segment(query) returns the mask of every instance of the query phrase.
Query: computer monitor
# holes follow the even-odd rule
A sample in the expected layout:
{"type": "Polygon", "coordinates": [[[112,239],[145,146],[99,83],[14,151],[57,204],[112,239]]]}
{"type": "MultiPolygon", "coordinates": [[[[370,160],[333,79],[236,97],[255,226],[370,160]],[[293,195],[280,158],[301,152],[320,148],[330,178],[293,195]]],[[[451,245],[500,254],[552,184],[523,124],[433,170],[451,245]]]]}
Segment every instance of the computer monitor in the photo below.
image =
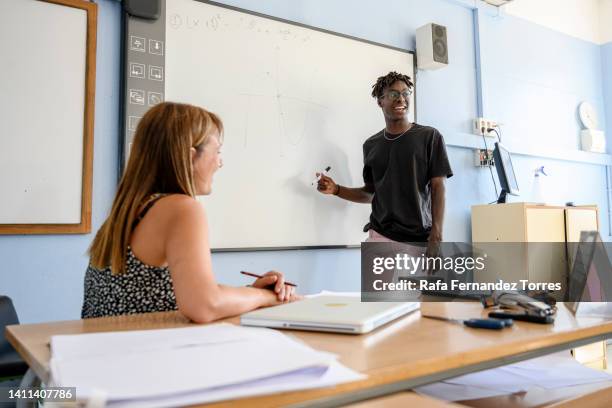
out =
{"type": "Polygon", "coordinates": [[[501,187],[501,193],[496,203],[505,203],[507,194],[515,195],[519,195],[519,189],[513,167],[510,152],[500,143],[496,141],[493,153],[494,161],[501,187]]]}

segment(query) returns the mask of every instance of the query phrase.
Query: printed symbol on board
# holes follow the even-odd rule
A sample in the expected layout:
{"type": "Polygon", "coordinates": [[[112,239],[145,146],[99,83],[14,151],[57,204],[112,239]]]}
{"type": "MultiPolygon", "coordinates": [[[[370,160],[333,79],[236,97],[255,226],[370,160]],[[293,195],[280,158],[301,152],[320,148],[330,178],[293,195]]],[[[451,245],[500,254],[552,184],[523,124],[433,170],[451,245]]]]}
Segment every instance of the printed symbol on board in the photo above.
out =
{"type": "Polygon", "coordinates": [[[152,91],[148,92],[148,104],[149,106],[153,106],[162,102],[163,100],[163,95],[162,93],[154,92],[150,92],[152,91]]]}
{"type": "Polygon", "coordinates": [[[135,131],[137,127],[138,123],[138,122],[141,118],[142,117],[134,116],[129,116],[128,119],[128,130],[135,131]]]}
{"type": "Polygon", "coordinates": [[[136,63],[130,63],[129,76],[132,77],[146,79],[145,66],[144,64],[136,63]]]}
{"type": "Polygon", "coordinates": [[[179,28],[182,24],[182,18],[177,14],[172,14],[174,15],[170,16],[169,21],[170,26],[175,29],[179,28]]]}
{"type": "Polygon", "coordinates": [[[149,65],[149,79],[159,81],[163,81],[163,67],[149,65]]]}
{"type": "Polygon", "coordinates": [[[198,27],[199,27],[200,23],[200,20],[198,19],[191,19],[187,18],[186,23],[187,27],[191,29],[198,27]]]}
{"type": "Polygon", "coordinates": [[[144,105],[145,103],[145,92],[144,90],[134,89],[129,89],[129,100],[130,104],[144,105]]]}
{"type": "Polygon", "coordinates": [[[152,54],[159,55],[163,55],[163,41],[149,39],[149,53],[152,54]]]}
{"type": "Polygon", "coordinates": [[[132,50],[140,52],[145,52],[146,50],[146,46],[145,48],[146,43],[146,39],[142,37],[134,36],[130,36],[130,50],[132,50]]]}

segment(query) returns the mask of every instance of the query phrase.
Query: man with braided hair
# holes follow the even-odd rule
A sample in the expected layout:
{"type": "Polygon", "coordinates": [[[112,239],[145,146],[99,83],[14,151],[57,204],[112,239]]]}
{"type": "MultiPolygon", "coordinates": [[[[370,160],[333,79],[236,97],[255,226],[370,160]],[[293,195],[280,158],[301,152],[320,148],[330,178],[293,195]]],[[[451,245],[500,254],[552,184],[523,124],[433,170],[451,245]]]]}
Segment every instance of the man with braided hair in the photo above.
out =
{"type": "Polygon", "coordinates": [[[379,77],[373,86],[372,95],[381,109],[385,120],[385,128],[369,138],[363,143],[364,165],[363,172],[364,186],[353,188],[339,185],[330,177],[321,174],[317,189],[324,194],[332,194],[346,200],[358,203],[371,203],[372,211],[369,222],[363,229],[369,233],[369,241],[391,241],[421,243],[428,246],[431,255],[442,239],[445,198],[445,179],[452,176],[443,137],[435,128],[412,123],[408,119],[409,104],[414,85],[408,76],[395,72],[379,77]]]}

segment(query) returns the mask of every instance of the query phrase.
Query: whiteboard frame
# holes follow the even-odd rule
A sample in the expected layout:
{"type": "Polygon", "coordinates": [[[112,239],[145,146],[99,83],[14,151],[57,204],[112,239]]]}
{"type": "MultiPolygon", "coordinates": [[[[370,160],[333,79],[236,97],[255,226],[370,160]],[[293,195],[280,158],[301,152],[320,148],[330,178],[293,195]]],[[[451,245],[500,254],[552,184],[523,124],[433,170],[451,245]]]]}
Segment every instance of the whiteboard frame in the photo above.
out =
{"type": "MultiPolygon", "coordinates": [[[[191,0],[196,2],[210,5],[271,20],[336,36],[412,55],[413,69],[412,81],[414,85],[413,94],[414,122],[417,122],[418,113],[417,106],[417,59],[416,52],[409,50],[325,29],[277,17],[210,0],[191,0]]],[[[309,246],[253,247],[234,247],[212,248],[211,252],[242,252],[265,251],[294,250],[360,248],[360,245],[307,245],[309,246]]],[[[127,62],[124,62],[124,77],[123,123],[124,128],[122,132],[125,138],[119,147],[119,155],[127,163],[127,147],[131,141],[131,135],[125,128],[128,115],[129,103],[127,99],[127,90],[125,85],[129,75],[127,62]]],[[[162,0],[162,12],[160,18],[154,22],[133,16],[126,12],[126,26],[134,28],[140,22],[146,22],[149,30],[163,29],[166,33],[166,2],[172,0],[162,0]]],[[[129,48],[129,29],[125,29],[123,45],[125,49],[129,48]]],[[[123,163],[120,167],[120,174],[124,168],[123,163]]]]}
{"type": "Polygon", "coordinates": [[[81,9],[86,12],[86,59],[84,110],[83,147],[81,201],[80,223],[73,224],[0,224],[0,235],[5,234],[83,234],[91,232],[92,193],[93,159],[93,141],[95,94],[96,60],[97,25],[97,4],[83,0],[37,0],[43,2],[81,9]]]}

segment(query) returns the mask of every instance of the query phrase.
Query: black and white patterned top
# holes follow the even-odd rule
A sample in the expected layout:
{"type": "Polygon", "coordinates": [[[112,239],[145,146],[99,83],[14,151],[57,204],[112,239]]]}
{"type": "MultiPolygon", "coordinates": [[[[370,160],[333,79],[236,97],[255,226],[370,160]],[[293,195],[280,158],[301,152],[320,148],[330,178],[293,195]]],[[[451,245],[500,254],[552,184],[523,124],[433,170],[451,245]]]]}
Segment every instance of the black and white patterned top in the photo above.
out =
{"type": "Polygon", "coordinates": [[[85,318],[177,310],[176,300],[170,273],[168,267],[156,267],[145,264],[136,257],[129,247],[126,262],[126,271],[122,274],[112,276],[110,267],[101,270],[89,265],[85,275],[84,292],[84,299],[81,316],[85,318]]]}
{"type": "MultiPolygon", "coordinates": [[[[112,275],[110,267],[99,270],[90,264],[87,269],[84,282],[84,298],[81,316],[85,318],[177,310],[176,298],[173,288],[173,284],[169,269],[165,267],[150,266],[138,259],[128,245],[125,272],[117,275],[112,275]]],[[[152,206],[163,195],[154,195],[147,202],[137,221],[140,221],[152,206]]]]}

